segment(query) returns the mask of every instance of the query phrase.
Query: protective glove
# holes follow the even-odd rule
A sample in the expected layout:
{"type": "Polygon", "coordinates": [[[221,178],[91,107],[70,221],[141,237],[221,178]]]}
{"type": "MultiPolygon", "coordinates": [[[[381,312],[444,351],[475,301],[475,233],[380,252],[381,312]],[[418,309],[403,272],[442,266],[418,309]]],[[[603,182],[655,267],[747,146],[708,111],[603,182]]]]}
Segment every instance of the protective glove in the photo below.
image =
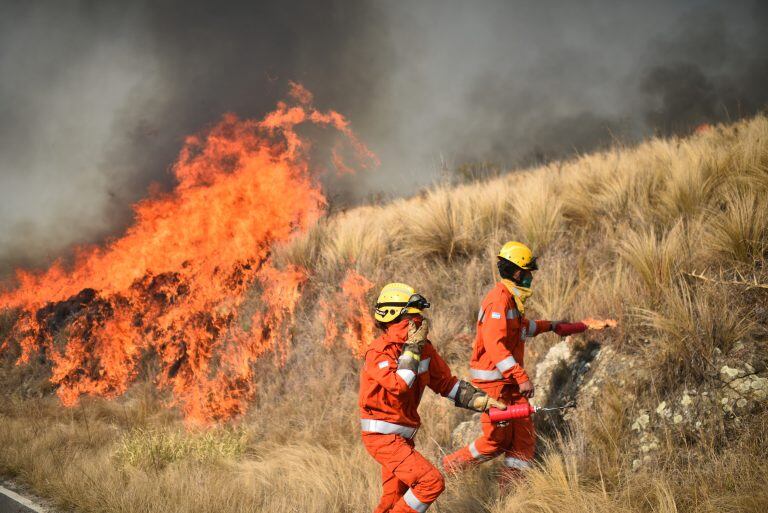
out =
{"type": "Polygon", "coordinates": [[[426,342],[429,330],[429,325],[428,321],[425,317],[422,321],[420,326],[417,326],[413,321],[409,321],[409,327],[406,344],[404,345],[403,354],[410,353],[416,360],[420,359],[421,353],[426,342]]]}
{"type": "Polygon", "coordinates": [[[454,401],[456,406],[482,412],[494,407],[502,410],[506,409],[507,405],[503,401],[497,400],[489,396],[484,392],[478,389],[468,382],[461,380],[454,401]]]}
{"type": "Polygon", "coordinates": [[[507,404],[500,400],[495,399],[487,395],[482,395],[474,398],[470,407],[473,409],[480,411],[487,411],[491,408],[497,408],[501,410],[505,410],[507,408],[507,404]]]}
{"type": "Polygon", "coordinates": [[[413,320],[409,320],[409,328],[407,338],[408,343],[423,343],[427,338],[429,330],[429,322],[427,318],[423,318],[421,323],[418,327],[413,320]]]}

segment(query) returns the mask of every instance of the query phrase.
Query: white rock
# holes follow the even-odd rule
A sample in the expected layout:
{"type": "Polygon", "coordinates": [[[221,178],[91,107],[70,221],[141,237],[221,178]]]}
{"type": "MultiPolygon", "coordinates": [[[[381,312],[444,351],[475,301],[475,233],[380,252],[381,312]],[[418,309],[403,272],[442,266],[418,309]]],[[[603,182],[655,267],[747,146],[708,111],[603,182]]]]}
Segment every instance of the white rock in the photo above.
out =
{"type": "Polygon", "coordinates": [[[738,377],[743,377],[747,373],[740,369],[735,368],[724,365],[720,370],[720,374],[723,381],[728,382],[732,381],[738,377]]]}
{"type": "Polygon", "coordinates": [[[683,419],[682,415],[678,414],[675,414],[673,418],[673,422],[674,424],[678,424],[682,422],[683,420],[683,419]]]}
{"type": "Polygon", "coordinates": [[[632,425],[631,428],[632,429],[639,432],[646,429],[650,421],[650,417],[648,413],[643,413],[638,417],[632,425]]]}
{"type": "Polygon", "coordinates": [[[663,415],[666,408],[666,401],[662,401],[658,406],[656,409],[656,413],[660,415],[663,415]]]}
{"type": "Polygon", "coordinates": [[[768,389],[768,379],[760,377],[754,376],[750,386],[754,390],[764,390],[768,389]]]}

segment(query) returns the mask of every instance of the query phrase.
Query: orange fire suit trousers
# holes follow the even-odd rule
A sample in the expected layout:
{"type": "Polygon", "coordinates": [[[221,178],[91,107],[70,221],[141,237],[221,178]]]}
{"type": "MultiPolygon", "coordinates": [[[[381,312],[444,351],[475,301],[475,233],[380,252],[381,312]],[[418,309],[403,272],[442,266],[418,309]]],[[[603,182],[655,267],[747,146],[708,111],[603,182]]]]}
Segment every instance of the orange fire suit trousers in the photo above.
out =
{"type": "MultiPolygon", "coordinates": [[[[446,470],[457,471],[484,462],[502,454],[505,456],[504,460],[505,474],[515,475],[529,467],[535,453],[535,446],[536,440],[535,429],[531,418],[515,419],[503,423],[493,424],[485,412],[481,417],[482,435],[466,446],[453,453],[446,456],[443,461],[443,465],[446,470]]],[[[527,399],[516,393],[507,392],[500,394],[509,405],[526,403],[527,399]]]]}
{"type": "Polygon", "coordinates": [[[362,433],[364,447],[374,459],[382,465],[383,495],[374,513],[424,513],[443,491],[445,487],[443,476],[427,459],[414,449],[414,441],[392,434],[362,433]]]}

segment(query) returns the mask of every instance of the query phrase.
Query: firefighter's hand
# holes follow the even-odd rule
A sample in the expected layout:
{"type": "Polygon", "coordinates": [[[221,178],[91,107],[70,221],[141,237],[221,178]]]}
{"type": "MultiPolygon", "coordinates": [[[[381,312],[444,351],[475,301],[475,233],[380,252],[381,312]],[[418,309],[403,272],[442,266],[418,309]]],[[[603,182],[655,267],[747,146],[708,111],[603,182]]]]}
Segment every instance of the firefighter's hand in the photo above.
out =
{"type": "Polygon", "coordinates": [[[529,380],[519,384],[519,389],[520,393],[523,397],[530,398],[534,396],[535,391],[534,386],[530,380],[529,380]]]}
{"type": "Polygon", "coordinates": [[[413,320],[409,321],[409,326],[407,338],[407,342],[410,344],[416,344],[422,347],[427,338],[429,330],[429,325],[428,321],[425,317],[422,321],[420,326],[416,325],[413,320]]]}
{"type": "Polygon", "coordinates": [[[491,408],[497,408],[503,410],[507,409],[507,404],[500,400],[495,399],[487,395],[483,394],[478,394],[472,401],[470,407],[477,411],[487,411],[491,408]]]}

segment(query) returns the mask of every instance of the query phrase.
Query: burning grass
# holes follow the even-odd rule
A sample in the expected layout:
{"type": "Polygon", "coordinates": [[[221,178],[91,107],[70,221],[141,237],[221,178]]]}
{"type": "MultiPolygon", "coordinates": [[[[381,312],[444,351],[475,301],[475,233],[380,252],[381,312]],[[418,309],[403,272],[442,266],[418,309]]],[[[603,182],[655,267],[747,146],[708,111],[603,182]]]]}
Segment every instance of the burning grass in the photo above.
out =
{"type": "MultiPolygon", "coordinates": [[[[478,300],[494,279],[493,253],[502,240],[524,238],[537,246],[542,269],[536,276],[531,309],[543,316],[563,319],[616,318],[619,326],[599,339],[639,361],[650,381],[603,387],[596,411],[574,416],[565,437],[550,441],[526,485],[500,496],[490,466],[448,480],[448,489],[433,508],[434,512],[589,512],[766,511],[768,504],[765,488],[768,426],[764,410],[744,419],[738,430],[718,429],[696,441],[670,430],[658,459],[633,470],[630,427],[639,410],[651,408],[667,390],[711,379],[710,355],[738,344],[765,348],[768,316],[764,285],[768,282],[766,213],[768,202],[768,118],[760,117],[728,127],[717,127],[684,140],[652,140],[636,148],[621,148],[453,189],[440,185],[420,197],[346,212],[303,227],[304,232],[270,238],[270,273],[289,273],[300,286],[269,287],[274,280],[247,273],[240,286],[248,294],[229,303],[199,303],[214,312],[249,312],[244,329],[265,324],[257,316],[271,296],[292,298],[270,335],[281,338],[257,359],[238,359],[249,372],[247,383],[259,383],[242,398],[252,408],[239,410],[235,424],[209,431],[186,430],[180,411],[166,407],[173,388],[156,389],[151,381],[166,360],[138,359],[131,376],[139,382],[116,400],[88,399],[73,408],[61,408],[50,396],[50,363],[30,357],[30,368],[12,365],[22,348],[9,344],[0,376],[5,395],[0,400],[0,469],[62,504],[84,511],[134,512],[261,511],[370,511],[379,496],[379,469],[359,444],[356,402],[359,342],[370,336],[371,326],[360,320],[360,305],[370,303],[378,287],[393,279],[414,283],[432,302],[433,339],[458,373],[465,372],[478,300]]],[[[451,429],[468,415],[429,395],[420,410],[425,422],[416,442],[427,456],[436,461],[449,443],[451,429]]],[[[555,339],[548,334],[530,345],[530,367],[555,339]]],[[[165,294],[179,285],[177,276],[165,274],[158,286],[165,294]]],[[[86,302],[95,311],[114,297],[100,293],[86,302]]],[[[3,313],[0,328],[6,334],[16,326],[14,315],[3,313]]],[[[161,302],[155,320],[163,321],[168,303],[161,302]]],[[[155,289],[145,284],[139,296],[155,289]]],[[[55,340],[43,345],[57,351],[55,340]]]]}

